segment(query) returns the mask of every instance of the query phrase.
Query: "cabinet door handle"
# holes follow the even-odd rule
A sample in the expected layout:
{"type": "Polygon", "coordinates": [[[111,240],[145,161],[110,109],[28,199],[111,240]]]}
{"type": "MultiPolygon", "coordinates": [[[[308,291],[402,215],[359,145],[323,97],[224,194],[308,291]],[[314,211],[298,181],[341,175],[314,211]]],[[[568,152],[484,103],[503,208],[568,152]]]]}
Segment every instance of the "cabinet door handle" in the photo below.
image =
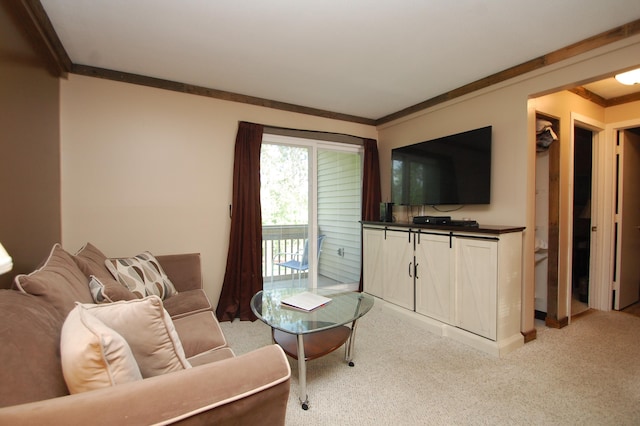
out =
{"type": "Polygon", "coordinates": [[[417,263],[415,263],[414,270],[414,275],[416,279],[419,279],[418,274],[418,268],[419,264],[417,263]]]}
{"type": "Polygon", "coordinates": [[[409,265],[409,269],[408,271],[409,277],[412,277],[411,268],[412,270],[412,263],[414,262],[410,262],[409,265]]]}

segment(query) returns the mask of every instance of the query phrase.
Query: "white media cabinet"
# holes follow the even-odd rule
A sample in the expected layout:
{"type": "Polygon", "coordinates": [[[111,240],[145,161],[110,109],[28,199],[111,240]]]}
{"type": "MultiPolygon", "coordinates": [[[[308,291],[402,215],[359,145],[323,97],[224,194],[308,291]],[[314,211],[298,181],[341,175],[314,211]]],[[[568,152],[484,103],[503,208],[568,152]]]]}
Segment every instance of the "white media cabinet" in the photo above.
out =
{"type": "Polygon", "coordinates": [[[490,354],[501,356],[523,345],[524,338],[520,331],[521,311],[522,259],[522,227],[492,226],[466,227],[375,222],[363,222],[363,291],[399,307],[399,311],[411,315],[436,334],[447,336],[490,354]]]}

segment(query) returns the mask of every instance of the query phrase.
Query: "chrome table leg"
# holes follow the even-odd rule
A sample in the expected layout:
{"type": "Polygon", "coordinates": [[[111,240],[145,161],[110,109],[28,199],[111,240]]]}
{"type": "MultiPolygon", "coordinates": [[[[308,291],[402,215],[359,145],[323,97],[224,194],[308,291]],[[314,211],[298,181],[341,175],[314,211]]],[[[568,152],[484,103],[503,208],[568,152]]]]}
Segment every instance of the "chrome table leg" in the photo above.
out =
{"type": "Polygon", "coordinates": [[[304,339],[302,334],[298,334],[297,336],[298,352],[297,350],[298,362],[298,370],[299,388],[299,398],[303,410],[308,410],[309,406],[308,401],[308,397],[306,389],[306,366],[304,344],[304,339]]]}
{"type": "Polygon", "coordinates": [[[357,323],[356,319],[352,324],[349,339],[346,346],[345,353],[345,360],[349,366],[353,367],[355,365],[353,361],[353,349],[356,331],[357,323]]]}

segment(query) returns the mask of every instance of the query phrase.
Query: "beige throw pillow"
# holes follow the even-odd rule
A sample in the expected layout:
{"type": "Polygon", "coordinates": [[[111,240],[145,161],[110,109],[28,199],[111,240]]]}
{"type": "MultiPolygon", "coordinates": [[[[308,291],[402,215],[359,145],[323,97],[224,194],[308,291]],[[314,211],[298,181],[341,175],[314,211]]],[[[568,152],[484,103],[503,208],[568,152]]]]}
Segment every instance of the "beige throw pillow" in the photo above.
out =
{"type": "Polygon", "coordinates": [[[43,266],[27,275],[21,274],[16,276],[14,280],[14,287],[21,291],[41,298],[52,305],[65,317],[75,306],[75,302],[91,303],[93,300],[89,290],[88,279],[77,266],[72,257],[57,242],[53,247],[43,266]]]}
{"type": "Polygon", "coordinates": [[[60,353],[63,373],[69,392],[73,394],[143,379],[141,373],[129,346],[122,336],[108,327],[80,306],[76,306],[68,315],[61,330],[60,353]]]}
{"type": "Polygon", "coordinates": [[[155,294],[163,300],[177,294],[174,284],[170,280],[155,257],[148,251],[133,257],[125,258],[114,258],[105,260],[105,265],[112,275],[123,285],[140,298],[155,294]]]}
{"type": "Polygon", "coordinates": [[[157,296],[150,296],[143,299],[124,301],[98,305],[88,304],[80,305],[86,310],[123,336],[128,343],[144,378],[181,370],[191,367],[185,356],[183,347],[170,317],[163,307],[162,302],[157,296]]]}

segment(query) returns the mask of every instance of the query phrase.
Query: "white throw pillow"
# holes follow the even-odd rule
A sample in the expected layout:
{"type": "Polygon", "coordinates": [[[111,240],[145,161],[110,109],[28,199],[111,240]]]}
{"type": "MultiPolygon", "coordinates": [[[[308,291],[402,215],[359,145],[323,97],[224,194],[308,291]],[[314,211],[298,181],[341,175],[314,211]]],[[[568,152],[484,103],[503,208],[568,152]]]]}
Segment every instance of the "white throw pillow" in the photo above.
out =
{"type": "Polygon", "coordinates": [[[70,393],[73,394],[134,381],[141,380],[142,376],[131,350],[125,339],[119,334],[105,325],[98,319],[79,306],[75,307],[68,315],[62,327],[60,347],[62,369],[64,378],[70,393]]]}
{"type": "Polygon", "coordinates": [[[128,343],[144,378],[150,377],[181,370],[191,367],[185,356],[184,350],[171,318],[164,308],[162,302],[158,296],[149,296],[145,298],[97,305],[89,304],[80,305],[86,310],[123,336],[128,343]]]}

